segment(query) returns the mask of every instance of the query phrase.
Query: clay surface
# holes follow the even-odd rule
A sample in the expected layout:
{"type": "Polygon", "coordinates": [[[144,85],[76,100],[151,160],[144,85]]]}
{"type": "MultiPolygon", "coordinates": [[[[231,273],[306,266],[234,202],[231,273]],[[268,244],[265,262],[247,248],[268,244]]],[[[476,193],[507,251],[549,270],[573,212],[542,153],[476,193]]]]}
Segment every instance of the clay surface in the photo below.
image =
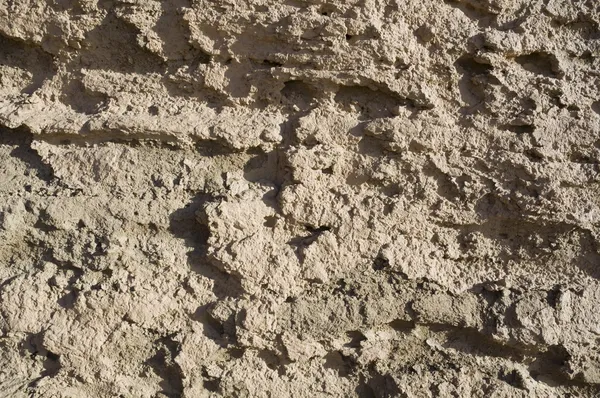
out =
{"type": "Polygon", "coordinates": [[[593,0],[0,0],[0,397],[600,397],[600,4],[593,0]]]}

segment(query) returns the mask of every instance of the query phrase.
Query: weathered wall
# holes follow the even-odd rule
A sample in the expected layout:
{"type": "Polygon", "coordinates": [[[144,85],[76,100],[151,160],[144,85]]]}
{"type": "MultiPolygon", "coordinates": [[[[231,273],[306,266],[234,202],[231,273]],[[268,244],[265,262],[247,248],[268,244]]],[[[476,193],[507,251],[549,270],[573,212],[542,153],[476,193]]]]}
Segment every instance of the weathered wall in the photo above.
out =
{"type": "Polygon", "coordinates": [[[600,395],[600,257],[598,241],[600,230],[600,6],[597,1],[543,0],[0,0],[0,397],[555,397],[600,395]]]}

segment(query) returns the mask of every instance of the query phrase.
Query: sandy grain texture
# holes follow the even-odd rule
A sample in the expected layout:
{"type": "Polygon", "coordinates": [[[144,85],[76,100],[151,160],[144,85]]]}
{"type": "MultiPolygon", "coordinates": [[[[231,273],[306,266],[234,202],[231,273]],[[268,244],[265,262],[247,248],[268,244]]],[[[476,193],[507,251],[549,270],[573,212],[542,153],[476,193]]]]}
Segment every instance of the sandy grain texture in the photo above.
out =
{"type": "Polygon", "coordinates": [[[0,0],[0,397],[545,397],[600,397],[600,4],[593,0],[0,0]]]}

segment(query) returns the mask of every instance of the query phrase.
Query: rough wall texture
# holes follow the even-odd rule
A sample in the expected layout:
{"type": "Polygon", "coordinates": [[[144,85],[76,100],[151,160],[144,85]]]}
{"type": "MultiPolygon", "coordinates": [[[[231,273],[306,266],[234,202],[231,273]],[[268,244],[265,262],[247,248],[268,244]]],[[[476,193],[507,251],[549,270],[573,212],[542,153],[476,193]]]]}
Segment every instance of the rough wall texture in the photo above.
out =
{"type": "Polygon", "coordinates": [[[0,0],[0,397],[600,397],[600,29],[600,6],[596,0],[0,0]]]}

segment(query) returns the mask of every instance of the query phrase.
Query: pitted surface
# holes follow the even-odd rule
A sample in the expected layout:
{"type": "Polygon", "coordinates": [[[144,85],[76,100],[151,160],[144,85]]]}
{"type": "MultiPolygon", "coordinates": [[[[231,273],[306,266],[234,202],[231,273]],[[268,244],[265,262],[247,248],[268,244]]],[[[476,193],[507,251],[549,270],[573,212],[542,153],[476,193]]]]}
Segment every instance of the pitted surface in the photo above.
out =
{"type": "Polygon", "coordinates": [[[595,1],[535,0],[331,0],[163,0],[0,0],[0,396],[15,397],[594,397],[600,395],[599,231],[600,219],[600,7],[595,1]]]}

